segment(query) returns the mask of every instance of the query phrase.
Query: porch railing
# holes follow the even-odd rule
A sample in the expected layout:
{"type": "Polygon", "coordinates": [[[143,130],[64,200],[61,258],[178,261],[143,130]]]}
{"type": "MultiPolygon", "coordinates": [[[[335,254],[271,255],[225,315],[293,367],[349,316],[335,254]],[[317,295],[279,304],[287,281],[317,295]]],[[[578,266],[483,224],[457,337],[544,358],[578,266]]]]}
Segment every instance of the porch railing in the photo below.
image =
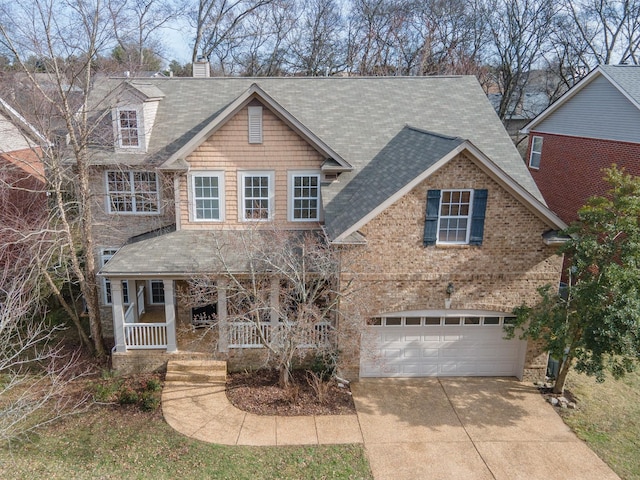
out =
{"type": "MultiPolygon", "coordinates": [[[[229,348],[261,348],[264,346],[260,337],[257,324],[253,322],[231,322],[228,324],[229,330],[229,348]]],[[[299,345],[303,348],[311,348],[321,344],[329,343],[330,339],[332,327],[329,322],[321,322],[315,325],[312,331],[303,332],[304,337],[299,341],[299,345]]],[[[261,323],[260,328],[262,329],[264,340],[267,342],[276,341],[281,332],[286,327],[282,325],[274,325],[267,323],[261,323]]]]}
{"type": "Polygon", "coordinates": [[[167,348],[167,331],[165,323],[125,323],[125,344],[128,349],[156,349],[167,348]]]}
{"type": "MultiPolygon", "coordinates": [[[[263,344],[259,334],[258,325],[253,322],[233,322],[229,324],[229,348],[262,348],[263,344]]],[[[271,340],[271,331],[272,325],[267,323],[262,323],[260,326],[262,334],[267,342],[271,340]]]]}

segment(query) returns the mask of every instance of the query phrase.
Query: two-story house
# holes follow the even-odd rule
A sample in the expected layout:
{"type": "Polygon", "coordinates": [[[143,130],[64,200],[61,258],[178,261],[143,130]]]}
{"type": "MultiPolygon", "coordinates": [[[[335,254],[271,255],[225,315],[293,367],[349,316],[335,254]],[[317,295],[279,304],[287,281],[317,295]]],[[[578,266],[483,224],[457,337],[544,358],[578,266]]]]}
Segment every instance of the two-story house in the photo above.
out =
{"type": "MultiPolygon", "coordinates": [[[[536,287],[559,282],[561,261],[556,255],[556,232],[566,225],[544,205],[542,196],[475,78],[460,76],[400,78],[208,78],[114,79],[102,85],[94,111],[104,116],[104,136],[112,145],[97,147],[92,155],[96,204],[96,253],[102,264],[105,330],[114,334],[113,366],[121,371],[159,367],[169,358],[190,351],[180,334],[203,314],[215,315],[215,340],[207,354],[230,361],[230,368],[240,368],[258,360],[259,346],[238,342],[237,325],[227,320],[230,303],[219,259],[220,237],[233,260],[234,242],[249,230],[267,233],[276,224],[279,229],[320,232],[350,267],[341,274],[358,284],[363,293],[365,325],[354,331],[357,340],[340,346],[340,372],[346,376],[513,375],[523,378],[544,375],[546,356],[535,344],[519,339],[504,340],[503,326],[517,305],[538,301],[536,287]],[[215,305],[186,306],[180,294],[194,277],[207,277],[218,292],[215,305]]],[[[232,268],[241,273],[245,263],[237,254],[232,268]]],[[[350,307],[345,304],[342,315],[348,317],[350,307]]]]}
{"type": "Polygon", "coordinates": [[[592,71],[557,101],[541,113],[523,128],[522,132],[529,135],[529,145],[527,157],[528,168],[550,208],[569,224],[576,219],[578,210],[591,196],[604,194],[611,188],[603,179],[604,175],[602,170],[615,164],[633,175],[640,175],[640,67],[628,65],[601,65],[592,71]]]}

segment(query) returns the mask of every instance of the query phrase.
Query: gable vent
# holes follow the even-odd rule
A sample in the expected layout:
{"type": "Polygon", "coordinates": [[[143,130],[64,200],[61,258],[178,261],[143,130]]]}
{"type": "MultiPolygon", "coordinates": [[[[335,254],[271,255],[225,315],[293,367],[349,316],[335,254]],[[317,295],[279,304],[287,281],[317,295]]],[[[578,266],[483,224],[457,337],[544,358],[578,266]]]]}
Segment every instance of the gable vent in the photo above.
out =
{"type": "Polygon", "coordinates": [[[248,106],[248,121],[249,139],[249,143],[259,144],[263,142],[262,125],[262,106],[248,106]]]}

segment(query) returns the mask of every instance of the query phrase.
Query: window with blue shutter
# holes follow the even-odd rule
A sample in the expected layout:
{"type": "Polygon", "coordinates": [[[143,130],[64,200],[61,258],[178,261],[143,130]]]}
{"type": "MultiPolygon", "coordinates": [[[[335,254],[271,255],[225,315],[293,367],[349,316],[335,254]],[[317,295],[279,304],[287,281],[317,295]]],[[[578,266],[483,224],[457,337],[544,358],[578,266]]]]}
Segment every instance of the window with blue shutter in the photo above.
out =
{"type": "Polygon", "coordinates": [[[428,190],[427,195],[426,215],[424,228],[423,243],[426,246],[438,244],[482,245],[484,230],[484,223],[488,193],[486,189],[473,190],[469,189],[459,189],[457,190],[428,190]]]}
{"type": "Polygon", "coordinates": [[[469,241],[469,245],[482,245],[484,229],[485,214],[488,194],[486,189],[474,190],[472,214],[471,229],[469,241]]]}
{"type": "Polygon", "coordinates": [[[429,190],[427,193],[426,216],[424,229],[423,242],[424,246],[435,245],[437,240],[438,222],[438,216],[441,192],[440,190],[429,190]]]}

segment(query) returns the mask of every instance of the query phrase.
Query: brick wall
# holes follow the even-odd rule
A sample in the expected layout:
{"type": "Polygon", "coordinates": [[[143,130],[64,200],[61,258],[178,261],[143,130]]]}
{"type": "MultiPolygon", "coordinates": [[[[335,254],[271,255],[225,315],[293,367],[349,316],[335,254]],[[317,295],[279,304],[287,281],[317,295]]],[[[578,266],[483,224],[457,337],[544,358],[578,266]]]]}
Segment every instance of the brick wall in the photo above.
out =
{"type": "Polygon", "coordinates": [[[576,219],[577,210],[593,195],[602,195],[609,189],[607,184],[602,180],[603,176],[602,169],[610,166],[615,163],[620,167],[624,167],[628,174],[640,175],[640,144],[548,134],[546,133],[531,132],[529,139],[529,147],[526,161],[527,165],[533,136],[543,136],[543,142],[540,169],[529,169],[549,207],[568,223],[576,219]]]}
{"type": "MultiPolygon", "coordinates": [[[[557,284],[560,278],[561,258],[556,256],[553,248],[544,245],[541,236],[549,227],[465,157],[459,156],[411,191],[361,229],[368,243],[361,247],[353,247],[343,252],[343,263],[349,271],[354,271],[357,287],[363,294],[361,308],[365,317],[387,312],[444,308],[445,290],[450,281],[455,285],[451,308],[491,310],[508,313],[523,302],[531,304],[538,300],[537,287],[549,284],[557,284]],[[422,246],[427,189],[485,188],[489,191],[483,243],[482,247],[462,246],[422,246]]],[[[525,376],[539,375],[546,356],[530,343],[525,366],[525,376]]],[[[355,376],[359,356],[357,350],[348,355],[343,369],[355,376]]],[[[349,275],[345,273],[343,277],[343,284],[349,275]]]]}
{"type": "Polygon", "coordinates": [[[187,158],[192,170],[224,170],[226,218],[224,222],[190,222],[188,208],[189,202],[187,177],[182,175],[180,183],[180,209],[181,225],[182,229],[248,228],[248,222],[239,222],[238,205],[237,175],[240,170],[269,170],[275,172],[275,211],[273,220],[285,228],[295,228],[304,229],[313,228],[314,223],[298,222],[287,222],[287,196],[288,171],[297,170],[319,170],[323,160],[322,156],[283,122],[266,108],[263,108],[263,144],[248,144],[248,114],[246,107],[240,111],[191,154],[187,158]]]}

